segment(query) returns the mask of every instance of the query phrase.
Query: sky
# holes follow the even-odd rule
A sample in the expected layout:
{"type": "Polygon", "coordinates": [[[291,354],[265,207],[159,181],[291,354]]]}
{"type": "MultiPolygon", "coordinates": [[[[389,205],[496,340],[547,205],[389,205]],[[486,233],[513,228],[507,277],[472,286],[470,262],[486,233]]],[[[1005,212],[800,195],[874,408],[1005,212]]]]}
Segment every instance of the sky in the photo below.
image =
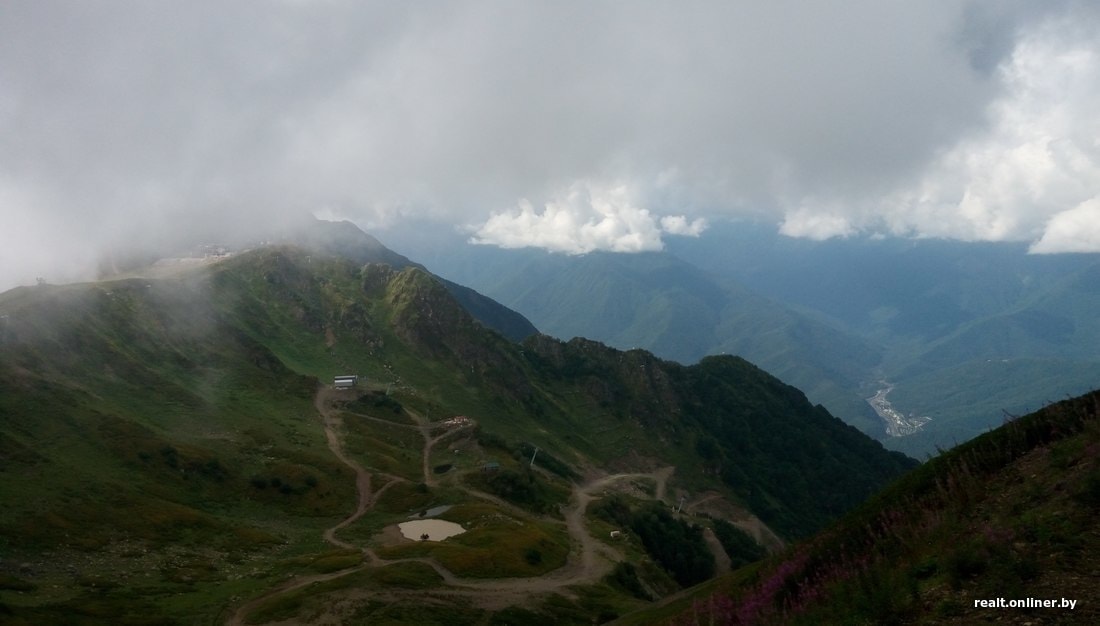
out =
{"type": "Polygon", "coordinates": [[[878,235],[1028,242],[1035,253],[1100,252],[1100,10],[1095,2],[849,0],[844,2],[747,1],[361,2],[330,0],[63,2],[45,0],[8,0],[0,4],[0,290],[41,276],[60,281],[81,277],[108,250],[204,237],[309,213],[327,219],[350,219],[378,236],[428,224],[461,230],[474,243],[512,247],[535,246],[574,255],[600,249],[627,252],[661,249],[666,238],[699,236],[715,221],[744,218],[771,223],[784,235],[816,239],[878,235]]]}

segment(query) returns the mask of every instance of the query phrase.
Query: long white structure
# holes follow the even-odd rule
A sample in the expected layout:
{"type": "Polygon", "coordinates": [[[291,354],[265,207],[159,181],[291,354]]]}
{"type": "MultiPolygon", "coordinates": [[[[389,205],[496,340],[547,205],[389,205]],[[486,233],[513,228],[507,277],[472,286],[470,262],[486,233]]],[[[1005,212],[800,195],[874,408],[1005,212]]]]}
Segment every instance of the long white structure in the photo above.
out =
{"type": "Polygon", "coordinates": [[[359,375],[344,375],[334,377],[334,388],[341,389],[352,388],[356,386],[359,379],[359,375]]]}

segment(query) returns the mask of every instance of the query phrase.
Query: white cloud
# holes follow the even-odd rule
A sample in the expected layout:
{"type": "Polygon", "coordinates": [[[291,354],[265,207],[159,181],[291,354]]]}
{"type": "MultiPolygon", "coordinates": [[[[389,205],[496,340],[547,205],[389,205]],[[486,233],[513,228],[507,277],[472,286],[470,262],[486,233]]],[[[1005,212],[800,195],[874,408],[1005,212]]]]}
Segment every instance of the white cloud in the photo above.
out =
{"type": "MultiPolygon", "coordinates": [[[[787,234],[818,237],[862,233],[1037,241],[1054,216],[1097,196],[1100,12],[1090,2],[889,2],[858,0],[807,3],[692,0],[683,3],[589,2],[450,2],[441,8],[412,3],[211,2],[139,3],[103,0],[94,7],[47,2],[6,3],[0,31],[0,177],[34,193],[33,209],[9,202],[0,208],[0,221],[20,227],[3,238],[27,242],[70,223],[87,238],[76,249],[109,247],[119,240],[165,239],[200,225],[198,215],[232,215],[239,223],[260,223],[293,211],[326,211],[366,224],[398,229],[405,220],[485,225],[485,240],[528,242],[515,220],[583,239],[581,244],[546,235],[554,249],[655,249],[664,234],[700,232],[699,218],[748,217],[780,223],[787,234]],[[622,181],[632,192],[630,205],[606,215],[561,192],[573,181],[622,181]],[[491,209],[511,206],[519,198],[530,198],[534,207],[488,216],[491,209]]],[[[43,259],[18,254],[20,275],[35,275],[43,259]]]]}
{"type": "Polygon", "coordinates": [[[695,237],[699,237],[707,228],[707,221],[703,218],[697,218],[690,221],[683,215],[676,215],[672,216],[665,216],[660,219],[661,229],[668,234],[675,235],[695,237]]]}
{"type": "Polygon", "coordinates": [[[916,179],[880,196],[803,200],[803,206],[788,214],[781,231],[792,236],[848,235],[856,231],[920,237],[941,237],[972,241],[1037,241],[1034,251],[1059,251],[1067,233],[1057,229],[1090,213],[1086,203],[1100,194],[1100,117],[1095,112],[1100,110],[1100,27],[1095,21],[1054,17],[1022,34],[1009,58],[994,72],[1004,92],[988,106],[988,125],[964,136],[931,161],[916,179]],[[846,208],[838,215],[836,206],[847,201],[846,208]]]}
{"type": "Polygon", "coordinates": [[[512,211],[495,213],[477,229],[469,241],[475,244],[489,244],[507,248],[536,247],[569,254],[582,254],[599,250],[622,252],[656,251],[663,249],[662,232],[678,235],[698,236],[706,227],[705,220],[698,218],[690,222],[682,215],[657,218],[646,209],[637,206],[628,187],[624,184],[604,185],[586,181],[572,184],[565,193],[546,202],[541,211],[537,211],[528,199],[521,200],[518,207],[512,211]]]}
{"type": "Polygon", "coordinates": [[[1031,246],[1029,251],[1036,254],[1079,252],[1090,253],[1100,252],[1100,198],[1094,198],[1071,209],[1057,214],[1049,221],[1041,238],[1031,246]]]}
{"type": "Polygon", "coordinates": [[[823,240],[838,237],[846,237],[856,233],[855,229],[844,215],[805,208],[801,208],[788,213],[780,225],[780,233],[787,236],[798,238],[806,238],[816,240],[823,240]]]}

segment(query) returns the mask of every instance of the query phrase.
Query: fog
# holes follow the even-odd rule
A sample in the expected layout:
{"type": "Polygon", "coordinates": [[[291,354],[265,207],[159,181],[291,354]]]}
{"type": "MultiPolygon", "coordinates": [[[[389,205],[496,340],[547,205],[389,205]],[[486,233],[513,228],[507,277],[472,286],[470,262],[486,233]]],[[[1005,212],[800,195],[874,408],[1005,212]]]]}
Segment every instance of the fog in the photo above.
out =
{"type": "Polygon", "coordinates": [[[159,250],[210,238],[238,237],[301,214],[352,220],[382,238],[413,223],[457,229],[480,244],[541,247],[566,253],[659,250],[668,237],[696,236],[714,221],[745,217],[772,222],[784,235],[817,239],[872,235],[1032,242],[1034,252],[1100,251],[1100,22],[1098,10],[1086,2],[915,3],[847,2],[526,3],[457,1],[446,6],[347,2],[339,0],[256,2],[6,2],[0,15],[0,290],[41,276],[58,282],[92,277],[105,251],[136,248],[159,250]]]}

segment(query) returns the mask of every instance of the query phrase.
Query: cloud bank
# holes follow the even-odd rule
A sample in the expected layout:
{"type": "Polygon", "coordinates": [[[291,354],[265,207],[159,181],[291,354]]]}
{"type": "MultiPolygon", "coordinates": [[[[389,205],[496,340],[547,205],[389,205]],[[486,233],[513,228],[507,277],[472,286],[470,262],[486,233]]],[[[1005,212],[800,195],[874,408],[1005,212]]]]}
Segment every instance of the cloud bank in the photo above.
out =
{"type": "Polygon", "coordinates": [[[869,234],[1033,242],[1036,253],[1100,247],[1091,234],[1067,236],[1064,225],[1087,214],[1099,193],[1100,9],[1082,0],[979,2],[716,2],[457,2],[431,7],[407,3],[305,2],[98,2],[94,5],[16,0],[4,4],[0,28],[0,285],[80,266],[96,252],[128,241],[165,239],[222,215],[244,226],[307,210],[345,217],[374,230],[399,229],[406,220],[468,225],[485,241],[575,249],[652,249],[663,235],[696,233],[703,222],[741,216],[771,221],[791,236],[823,238],[869,234]],[[620,185],[631,199],[608,214],[593,206],[620,185]],[[583,240],[563,244],[563,231],[583,240]]]}
{"type": "Polygon", "coordinates": [[[683,215],[658,217],[635,205],[626,186],[603,187],[590,183],[576,183],[564,197],[547,202],[541,211],[536,211],[529,201],[523,199],[515,211],[493,214],[470,238],[470,243],[495,245],[506,248],[535,247],[574,255],[600,250],[619,252],[657,251],[663,249],[662,233],[698,237],[706,228],[706,221],[700,217],[689,222],[683,215]]]}

